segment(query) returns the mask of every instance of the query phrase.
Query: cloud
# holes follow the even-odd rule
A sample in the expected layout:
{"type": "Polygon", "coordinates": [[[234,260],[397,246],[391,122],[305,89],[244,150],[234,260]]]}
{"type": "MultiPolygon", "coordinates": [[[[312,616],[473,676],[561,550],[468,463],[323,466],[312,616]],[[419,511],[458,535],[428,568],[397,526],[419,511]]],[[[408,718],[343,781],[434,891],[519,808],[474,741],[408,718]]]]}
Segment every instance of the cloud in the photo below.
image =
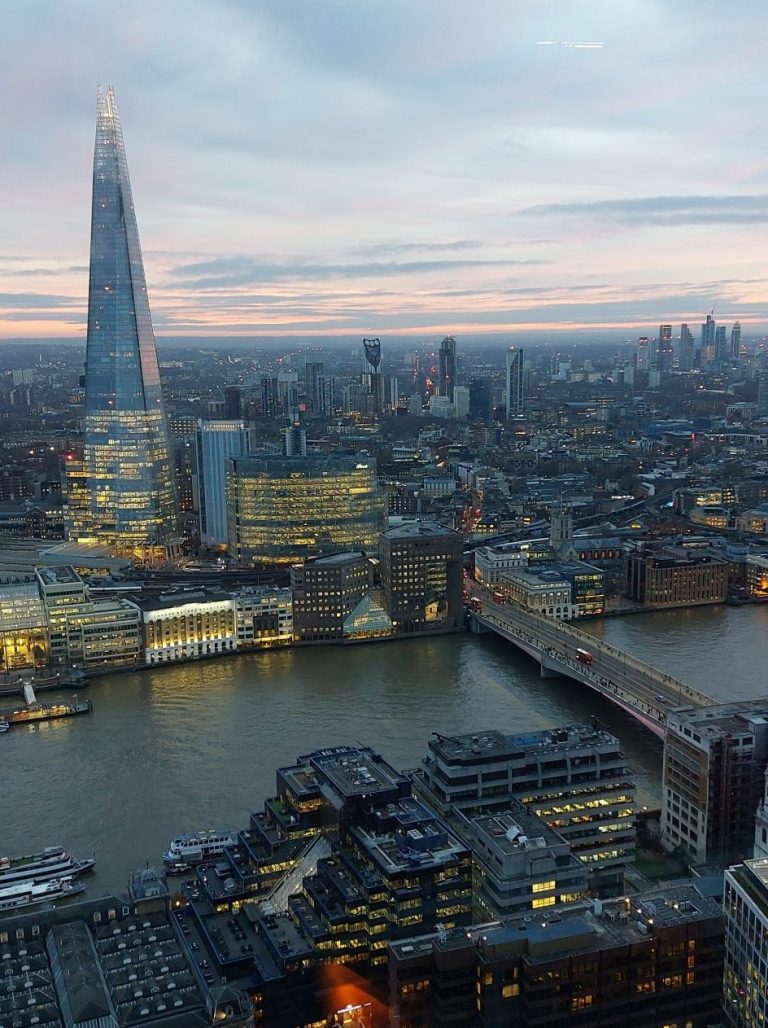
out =
{"type": "Polygon", "coordinates": [[[356,254],[373,257],[391,254],[402,254],[422,252],[432,253],[474,250],[483,247],[483,242],[472,240],[457,240],[448,242],[384,242],[361,247],[355,250],[356,254]]]}
{"type": "Polygon", "coordinates": [[[768,194],[753,195],[689,196],[659,196],[578,202],[539,204],[521,209],[518,214],[531,217],[569,217],[635,226],[642,225],[674,226],[716,224],[755,224],[768,222],[768,194]]]}

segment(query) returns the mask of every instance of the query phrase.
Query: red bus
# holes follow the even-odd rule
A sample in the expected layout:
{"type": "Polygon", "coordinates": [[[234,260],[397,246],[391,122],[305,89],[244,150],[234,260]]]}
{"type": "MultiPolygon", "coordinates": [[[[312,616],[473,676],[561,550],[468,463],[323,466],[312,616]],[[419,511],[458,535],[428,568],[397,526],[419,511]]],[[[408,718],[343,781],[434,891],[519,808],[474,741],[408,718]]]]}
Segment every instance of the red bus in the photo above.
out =
{"type": "Polygon", "coordinates": [[[593,660],[593,655],[589,652],[581,648],[577,648],[575,652],[576,659],[582,663],[587,665],[592,664],[593,660]]]}
{"type": "Polygon", "coordinates": [[[502,604],[506,602],[506,597],[502,592],[494,591],[492,594],[493,601],[499,604],[502,604]]]}

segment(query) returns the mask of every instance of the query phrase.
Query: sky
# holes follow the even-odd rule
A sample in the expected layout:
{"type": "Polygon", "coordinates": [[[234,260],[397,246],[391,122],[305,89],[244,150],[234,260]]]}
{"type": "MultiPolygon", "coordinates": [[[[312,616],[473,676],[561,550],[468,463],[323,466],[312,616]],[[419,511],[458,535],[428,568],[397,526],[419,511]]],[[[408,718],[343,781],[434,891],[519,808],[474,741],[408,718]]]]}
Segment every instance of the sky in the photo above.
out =
{"type": "Polygon", "coordinates": [[[419,339],[503,333],[611,330],[630,338],[664,322],[699,324],[715,304],[718,321],[741,320],[746,335],[768,332],[768,276],[764,241],[768,224],[768,76],[765,72],[768,29],[764,0],[474,0],[126,0],[118,4],[78,0],[0,0],[3,37],[0,84],[0,338],[85,337],[92,158],[97,84],[113,84],[120,110],[157,336],[318,336],[410,334],[419,339]]]}

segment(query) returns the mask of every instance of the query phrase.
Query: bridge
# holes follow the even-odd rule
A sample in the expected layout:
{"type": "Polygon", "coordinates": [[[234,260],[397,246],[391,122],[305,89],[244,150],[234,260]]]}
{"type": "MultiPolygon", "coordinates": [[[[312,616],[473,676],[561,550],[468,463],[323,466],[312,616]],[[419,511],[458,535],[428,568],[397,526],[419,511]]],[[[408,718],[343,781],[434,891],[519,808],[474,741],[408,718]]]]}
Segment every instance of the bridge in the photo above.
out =
{"type": "Polygon", "coordinates": [[[475,587],[471,591],[480,601],[480,610],[470,610],[470,627],[477,632],[492,631],[514,644],[540,664],[542,677],[568,677],[586,685],[629,713],[662,739],[666,733],[666,722],[669,711],[682,706],[714,706],[717,701],[641,660],[602,641],[570,624],[529,611],[516,604],[496,602],[488,591],[475,587]]]}

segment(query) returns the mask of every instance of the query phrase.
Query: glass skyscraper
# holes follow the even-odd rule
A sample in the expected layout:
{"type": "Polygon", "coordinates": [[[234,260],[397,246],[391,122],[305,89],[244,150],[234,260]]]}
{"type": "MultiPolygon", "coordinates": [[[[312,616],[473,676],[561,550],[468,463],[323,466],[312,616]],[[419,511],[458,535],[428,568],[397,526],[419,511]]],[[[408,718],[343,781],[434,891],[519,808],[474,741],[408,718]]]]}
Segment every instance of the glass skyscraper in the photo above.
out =
{"type": "Polygon", "coordinates": [[[85,393],[85,439],[82,465],[71,470],[69,538],[95,540],[142,559],[168,551],[177,534],[177,516],[169,443],[142,258],[121,126],[112,88],[99,93],[94,159],[85,393]]]}

